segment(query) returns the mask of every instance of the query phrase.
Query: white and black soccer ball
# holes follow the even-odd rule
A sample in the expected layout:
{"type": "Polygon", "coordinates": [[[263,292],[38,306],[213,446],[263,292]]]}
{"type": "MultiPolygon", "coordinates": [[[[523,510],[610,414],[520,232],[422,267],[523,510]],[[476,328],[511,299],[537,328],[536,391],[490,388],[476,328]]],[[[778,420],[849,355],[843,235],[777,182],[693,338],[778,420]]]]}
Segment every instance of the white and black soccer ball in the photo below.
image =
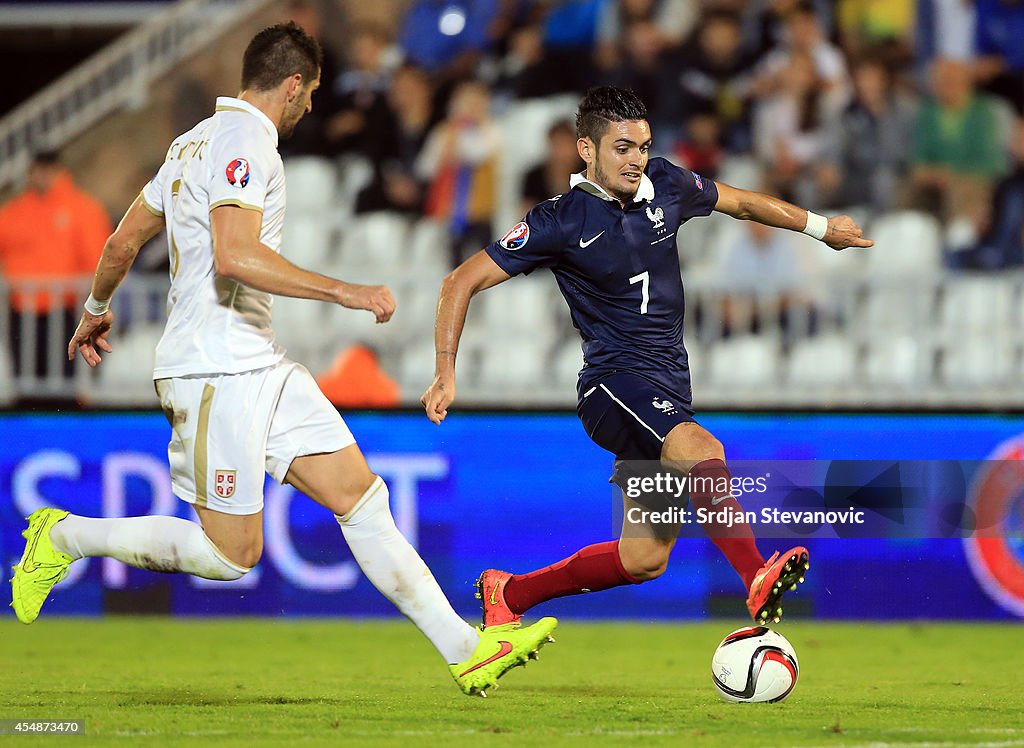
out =
{"type": "Polygon", "coordinates": [[[799,666],[795,650],[787,639],[777,632],[765,627],[755,627],[736,630],[724,638],[715,651],[712,662],[712,678],[719,696],[727,701],[745,703],[782,701],[790,695],[796,684],[799,672],[799,666]]]}

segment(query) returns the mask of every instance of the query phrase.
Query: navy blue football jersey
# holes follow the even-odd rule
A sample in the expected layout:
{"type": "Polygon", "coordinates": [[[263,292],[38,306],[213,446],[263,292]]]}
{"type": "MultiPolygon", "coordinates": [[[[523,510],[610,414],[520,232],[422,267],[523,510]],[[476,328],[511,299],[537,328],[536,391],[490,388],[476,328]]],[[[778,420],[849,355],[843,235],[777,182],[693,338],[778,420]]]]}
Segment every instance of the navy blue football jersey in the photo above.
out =
{"type": "Polygon", "coordinates": [[[580,393],[606,374],[617,371],[633,371],[674,392],[690,397],[690,379],[683,339],[684,295],[675,237],[680,226],[691,217],[710,215],[719,198],[716,184],[660,158],[652,158],[635,199],[624,208],[596,185],[576,175],[570,192],[537,205],[504,237],[484,250],[508,275],[527,274],[540,267],[550,268],[569,307],[572,320],[582,337],[585,366],[580,375],[580,393]]]}

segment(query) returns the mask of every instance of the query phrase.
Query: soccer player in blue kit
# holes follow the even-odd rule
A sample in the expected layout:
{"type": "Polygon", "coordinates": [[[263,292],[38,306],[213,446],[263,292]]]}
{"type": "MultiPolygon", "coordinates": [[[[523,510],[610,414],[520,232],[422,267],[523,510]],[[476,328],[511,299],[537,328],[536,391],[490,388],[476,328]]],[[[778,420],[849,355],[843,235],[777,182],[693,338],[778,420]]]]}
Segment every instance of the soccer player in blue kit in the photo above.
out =
{"type": "MultiPolygon", "coordinates": [[[[731,480],[722,444],[694,420],[687,355],[683,343],[684,296],[675,234],[685,220],[718,211],[736,218],[810,234],[835,250],[873,245],[849,216],[825,218],[768,195],[737,189],[705,178],[649,154],[652,141],[645,105],[632,91],[606,86],[589,90],[581,103],[576,117],[579,154],[587,166],[585,173],[571,176],[569,192],[539,204],[505,236],[467,260],[446,277],[440,292],[435,330],[436,360],[435,379],[421,399],[429,419],[440,425],[455,397],[455,360],[470,301],[475,294],[517,275],[544,267],[551,268],[582,338],[585,363],[579,377],[577,410],[586,432],[597,444],[617,456],[615,482],[622,485],[629,461],[658,460],[668,469],[690,475],[690,501],[695,511],[702,508],[713,518],[729,507],[733,517],[743,517],[736,499],[719,487],[731,480]]],[[[517,623],[525,611],[548,599],[652,580],[663,574],[677,533],[649,525],[625,527],[619,540],[592,545],[551,566],[521,576],[489,568],[477,581],[485,626],[517,623]]],[[[743,580],[749,613],[757,624],[780,620],[782,595],[802,581],[809,562],[807,550],[799,546],[764,561],[748,524],[731,525],[710,521],[703,528],[743,580]]],[[[626,511],[636,504],[623,493],[626,511]]]]}

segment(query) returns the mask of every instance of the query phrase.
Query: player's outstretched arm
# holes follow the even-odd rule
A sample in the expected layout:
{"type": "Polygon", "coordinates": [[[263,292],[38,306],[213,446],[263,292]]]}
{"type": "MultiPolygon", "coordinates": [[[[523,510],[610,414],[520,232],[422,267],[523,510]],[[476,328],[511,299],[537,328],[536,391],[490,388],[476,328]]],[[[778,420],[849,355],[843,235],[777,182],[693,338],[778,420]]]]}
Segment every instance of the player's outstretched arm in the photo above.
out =
{"type": "Polygon", "coordinates": [[[753,220],[766,225],[807,233],[817,238],[835,250],[841,250],[849,247],[866,248],[874,245],[873,241],[863,238],[862,231],[853,219],[846,215],[834,216],[826,219],[780,199],[766,194],[738,189],[717,181],[719,197],[714,210],[742,220],[753,220]]]}
{"type": "Polygon", "coordinates": [[[437,425],[447,416],[447,408],[455,400],[455,361],[470,302],[474,294],[507,280],[510,276],[495,263],[483,250],[466,260],[445,278],[440,289],[435,326],[435,379],[421,398],[427,417],[437,425]]]}
{"type": "Polygon", "coordinates": [[[93,281],[90,300],[78,326],[68,346],[68,359],[73,360],[77,352],[81,352],[82,358],[92,367],[98,366],[102,359],[97,349],[110,353],[112,349],[106,338],[113,324],[113,314],[106,308],[112,295],[129,271],[143,245],[164,227],[164,218],[148,210],[140,194],[132,204],[113,233],[107,238],[93,281]],[[97,313],[89,312],[89,306],[97,313]]]}
{"type": "Polygon", "coordinates": [[[259,239],[262,217],[258,211],[230,205],[216,207],[211,213],[211,224],[214,246],[214,263],[217,274],[239,282],[256,290],[278,295],[336,303],[346,308],[369,311],[374,314],[378,323],[388,322],[394,313],[397,304],[386,286],[353,284],[300,268],[261,243],[259,239]]]}

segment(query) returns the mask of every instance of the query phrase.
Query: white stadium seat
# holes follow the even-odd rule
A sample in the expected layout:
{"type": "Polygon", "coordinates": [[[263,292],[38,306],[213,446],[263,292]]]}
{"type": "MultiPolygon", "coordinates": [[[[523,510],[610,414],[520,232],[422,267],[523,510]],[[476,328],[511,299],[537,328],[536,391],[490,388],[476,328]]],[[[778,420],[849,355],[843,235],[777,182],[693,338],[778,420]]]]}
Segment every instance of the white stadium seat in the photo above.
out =
{"type": "Polygon", "coordinates": [[[439,279],[445,275],[451,268],[452,257],[451,248],[452,244],[448,229],[444,224],[436,220],[424,218],[416,222],[412,227],[409,242],[410,265],[418,274],[422,272],[429,272],[437,274],[439,279]]]}
{"type": "Polygon", "coordinates": [[[891,281],[902,278],[919,278],[938,274],[942,269],[943,263],[940,227],[936,219],[926,214],[913,211],[901,211],[884,215],[873,222],[865,231],[866,235],[875,241],[875,247],[864,251],[867,258],[865,272],[872,277],[891,281]]]}
{"type": "MultiPolygon", "coordinates": [[[[399,369],[399,378],[401,389],[408,404],[417,404],[419,398],[433,380],[435,364],[435,352],[433,340],[422,340],[403,349],[399,369]]],[[[463,362],[460,357],[457,370],[459,387],[464,373],[463,362]]]]}
{"type": "Polygon", "coordinates": [[[325,215],[335,207],[335,195],[337,180],[337,171],[333,163],[328,159],[312,156],[299,156],[285,160],[284,165],[289,213],[293,215],[314,212],[321,212],[325,215]]]}
{"type": "Polygon", "coordinates": [[[322,343],[322,333],[324,328],[326,304],[311,300],[280,296],[275,296],[273,300],[272,313],[272,325],[279,343],[287,349],[289,357],[302,361],[309,351],[322,343]]]}
{"type": "Polygon", "coordinates": [[[896,332],[900,333],[913,331],[919,334],[933,326],[935,287],[932,282],[925,280],[916,283],[910,279],[899,285],[879,283],[866,286],[864,290],[866,294],[855,309],[858,314],[860,334],[864,337],[884,336],[896,332]]]}
{"type": "Polygon", "coordinates": [[[576,337],[556,346],[552,354],[551,363],[551,369],[554,383],[559,387],[570,389],[575,388],[578,379],[578,375],[583,366],[583,359],[581,341],[576,337]]]}
{"type": "Polygon", "coordinates": [[[478,297],[476,301],[481,307],[476,316],[488,331],[500,336],[511,334],[529,335],[549,345],[560,326],[555,317],[555,303],[561,299],[557,286],[548,273],[541,273],[544,277],[517,278],[489,289],[478,297]]]}
{"type": "Polygon", "coordinates": [[[0,346],[0,406],[9,404],[15,398],[13,366],[6,342],[0,346]]]}
{"type": "MultiPolygon", "coordinates": [[[[369,275],[371,279],[379,276],[382,270],[408,267],[409,252],[407,246],[410,237],[409,222],[405,217],[385,212],[377,212],[354,217],[342,231],[342,250],[341,263],[346,271],[369,275]]],[[[364,278],[359,278],[359,282],[370,282],[364,278]]]]}
{"type": "Polygon", "coordinates": [[[505,391],[522,392],[549,386],[547,374],[547,346],[534,337],[517,337],[498,337],[479,349],[482,355],[480,381],[482,385],[497,392],[505,391]]]}
{"type": "Polygon", "coordinates": [[[842,387],[850,384],[854,379],[857,362],[855,344],[840,335],[827,335],[801,341],[795,345],[789,356],[786,381],[791,385],[810,387],[842,387]]]}
{"type": "Polygon", "coordinates": [[[867,384],[904,389],[922,388],[930,382],[930,348],[916,336],[909,331],[905,334],[883,334],[872,337],[867,353],[864,370],[867,384]]]}
{"type": "Polygon", "coordinates": [[[330,263],[328,258],[332,235],[330,224],[315,213],[304,216],[290,216],[285,222],[282,235],[281,254],[291,262],[303,268],[320,272],[330,263]]]}
{"type": "Polygon", "coordinates": [[[392,324],[393,320],[383,324],[378,324],[374,315],[370,311],[350,309],[335,305],[324,305],[326,309],[324,325],[315,330],[316,337],[336,352],[358,342],[363,342],[372,346],[383,346],[399,343],[407,337],[408,333],[401,325],[392,324]]]}
{"type": "Polygon", "coordinates": [[[110,342],[115,352],[103,356],[103,364],[98,368],[100,383],[101,399],[107,403],[130,402],[152,402],[155,398],[152,381],[156,347],[163,333],[163,325],[158,324],[134,325],[123,335],[119,335],[110,342]]]}
{"type": "Polygon", "coordinates": [[[965,337],[946,346],[943,352],[942,363],[943,378],[946,384],[955,388],[998,388],[1010,381],[1012,377],[1016,377],[1018,371],[1015,360],[1015,353],[1005,346],[993,345],[991,340],[984,338],[965,337]]]}
{"type": "Polygon", "coordinates": [[[776,380],[779,374],[780,358],[778,340],[761,336],[745,336],[722,341],[711,348],[710,371],[712,376],[705,376],[705,382],[716,386],[753,387],[776,380]]]}
{"type": "Polygon", "coordinates": [[[1000,333],[1013,324],[1013,303],[1015,287],[1012,279],[999,276],[971,277],[953,276],[944,285],[940,318],[943,328],[950,332],[959,332],[969,330],[979,333],[1000,333]]]}

